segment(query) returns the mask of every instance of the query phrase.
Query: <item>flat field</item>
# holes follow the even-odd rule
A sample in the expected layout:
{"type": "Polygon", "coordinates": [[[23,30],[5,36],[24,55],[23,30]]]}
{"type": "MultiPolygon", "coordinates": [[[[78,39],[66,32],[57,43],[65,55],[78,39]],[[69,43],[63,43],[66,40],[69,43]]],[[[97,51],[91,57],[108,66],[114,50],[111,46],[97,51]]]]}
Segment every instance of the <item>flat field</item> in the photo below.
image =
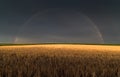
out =
{"type": "Polygon", "coordinates": [[[42,45],[28,45],[10,46],[0,46],[0,77],[120,77],[120,46],[111,46],[103,45],[79,45],[61,44],[50,44],[44,45],[44,44],[42,45]]]}

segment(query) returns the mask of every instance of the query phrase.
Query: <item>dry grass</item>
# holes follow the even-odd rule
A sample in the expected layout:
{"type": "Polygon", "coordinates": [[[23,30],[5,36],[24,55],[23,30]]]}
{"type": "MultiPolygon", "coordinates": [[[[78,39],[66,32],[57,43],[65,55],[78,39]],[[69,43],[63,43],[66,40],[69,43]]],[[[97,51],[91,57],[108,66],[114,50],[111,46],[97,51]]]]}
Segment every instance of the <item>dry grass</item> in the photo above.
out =
{"type": "Polygon", "coordinates": [[[35,45],[17,46],[1,46],[0,49],[0,77],[120,77],[120,46],[112,46],[86,45],[65,45],[59,44],[57,45],[35,45]]]}

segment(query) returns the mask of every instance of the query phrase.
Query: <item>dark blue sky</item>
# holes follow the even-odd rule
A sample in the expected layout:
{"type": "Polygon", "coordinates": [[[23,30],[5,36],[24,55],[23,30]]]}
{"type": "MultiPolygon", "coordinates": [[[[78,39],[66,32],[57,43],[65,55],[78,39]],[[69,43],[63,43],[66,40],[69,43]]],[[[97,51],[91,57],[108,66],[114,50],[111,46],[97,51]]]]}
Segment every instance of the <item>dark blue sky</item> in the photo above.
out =
{"type": "MultiPolygon", "coordinates": [[[[100,43],[99,40],[101,40],[97,37],[100,36],[96,34],[90,30],[87,30],[90,26],[87,25],[92,25],[89,21],[85,20],[88,18],[97,26],[102,35],[105,42],[106,43],[120,43],[120,1],[118,0],[58,0],[60,1],[56,0],[1,0],[0,3],[0,42],[3,42],[8,43],[6,42],[12,43],[14,42],[16,37],[27,39],[22,41],[26,42],[30,42],[25,40],[29,40],[32,42],[75,42],[96,43],[100,43]],[[30,18],[36,14],[45,11],[43,10],[48,10],[48,12],[46,12],[42,15],[39,14],[39,15],[35,17],[30,21],[29,22],[25,28],[26,29],[21,30],[25,24],[30,18]],[[48,18],[48,20],[45,19],[44,22],[42,19],[41,21],[41,17],[46,18],[48,18]],[[82,14],[86,16],[87,18],[82,17],[82,14]],[[77,12],[80,13],[78,17],[77,15],[77,12]],[[30,29],[33,32],[29,33],[30,29]],[[68,32],[68,29],[70,26],[72,28],[70,28],[68,32]],[[45,23],[43,24],[41,24],[42,21],[45,23]],[[89,38],[91,40],[89,40],[85,38],[89,38]],[[61,19],[60,16],[61,14],[62,14],[61,19]],[[61,20],[66,19],[65,21],[64,21],[61,20]],[[66,24],[68,27],[68,28],[66,28],[66,24]],[[41,37],[41,34],[45,34],[43,35],[41,37]],[[65,41],[68,39],[70,41],[65,41]],[[54,13],[55,14],[50,14],[50,13],[54,13]],[[69,19],[73,19],[74,20],[69,20],[69,19]],[[60,14],[57,13],[60,12],[61,12],[60,14]],[[70,25],[68,26],[68,22],[70,25]],[[34,24],[34,26],[32,25],[30,24],[34,24]],[[64,25],[63,26],[63,21],[64,23],[64,25]],[[51,8],[52,10],[52,11],[50,10],[51,8]],[[91,36],[91,37],[89,36],[90,34],[91,36]],[[63,10],[58,10],[61,9],[63,10]],[[65,11],[63,12],[60,11],[65,11]],[[67,13],[70,12],[72,13],[67,13]],[[54,24],[57,23],[56,25],[54,24]],[[83,24],[86,23],[88,24],[83,24]],[[76,24],[77,22],[77,26],[76,24]],[[62,33],[61,31],[62,29],[62,33]]],[[[97,31],[95,30],[97,29],[93,28],[94,31],[97,31]]]]}

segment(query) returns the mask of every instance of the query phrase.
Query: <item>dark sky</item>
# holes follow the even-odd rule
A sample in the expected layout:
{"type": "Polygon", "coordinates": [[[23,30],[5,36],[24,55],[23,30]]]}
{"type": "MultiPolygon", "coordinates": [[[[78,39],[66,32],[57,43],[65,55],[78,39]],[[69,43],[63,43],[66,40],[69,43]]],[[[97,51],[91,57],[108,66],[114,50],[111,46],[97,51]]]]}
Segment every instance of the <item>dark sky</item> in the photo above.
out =
{"type": "Polygon", "coordinates": [[[65,42],[90,43],[120,43],[120,0],[1,0],[0,3],[0,42],[5,43],[20,43],[49,42],[65,42]]]}

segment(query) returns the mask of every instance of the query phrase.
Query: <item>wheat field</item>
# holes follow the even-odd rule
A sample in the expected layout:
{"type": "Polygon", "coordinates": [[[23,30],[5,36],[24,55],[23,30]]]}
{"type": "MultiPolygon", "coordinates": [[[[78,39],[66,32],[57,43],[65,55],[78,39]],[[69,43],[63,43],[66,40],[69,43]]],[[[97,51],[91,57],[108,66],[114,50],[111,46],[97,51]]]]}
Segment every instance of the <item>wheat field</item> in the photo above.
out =
{"type": "Polygon", "coordinates": [[[112,46],[94,45],[69,45],[59,44],[55,45],[53,44],[49,45],[31,45],[13,46],[0,46],[0,77],[120,77],[120,46],[112,46]]]}

